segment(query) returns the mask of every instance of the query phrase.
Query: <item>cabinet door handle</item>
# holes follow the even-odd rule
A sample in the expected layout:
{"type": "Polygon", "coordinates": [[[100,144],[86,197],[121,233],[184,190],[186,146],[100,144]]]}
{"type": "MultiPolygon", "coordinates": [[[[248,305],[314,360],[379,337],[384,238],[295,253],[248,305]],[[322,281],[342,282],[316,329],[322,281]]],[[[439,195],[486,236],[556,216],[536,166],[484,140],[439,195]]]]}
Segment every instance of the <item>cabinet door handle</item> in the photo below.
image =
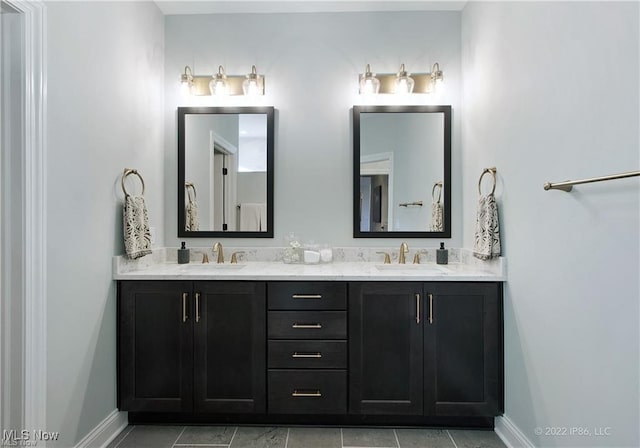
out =
{"type": "Polygon", "coordinates": [[[182,321],[183,323],[187,321],[188,318],[187,313],[187,299],[189,294],[187,293],[183,293],[182,296],[182,321]]]}
{"type": "Polygon", "coordinates": [[[196,318],[196,322],[197,324],[200,320],[200,293],[195,293],[195,300],[196,318]]]}
{"type": "Polygon", "coordinates": [[[321,299],[323,295],[319,294],[293,294],[292,297],[294,299],[321,299]]]}
{"type": "Polygon", "coordinates": [[[294,390],[292,394],[291,393],[292,397],[321,397],[322,395],[320,390],[308,391],[302,391],[294,390]]]}
{"type": "Polygon", "coordinates": [[[429,323],[432,324],[433,322],[433,294],[429,294],[429,323]]]}
{"type": "Polygon", "coordinates": [[[294,323],[291,328],[298,329],[319,329],[323,328],[321,323],[309,324],[304,324],[294,323]]]}
{"type": "Polygon", "coordinates": [[[320,352],[314,353],[301,353],[295,352],[290,356],[293,358],[322,358],[322,354],[320,352]]]}
{"type": "Polygon", "coordinates": [[[416,304],[416,323],[419,324],[420,324],[420,294],[418,293],[415,294],[416,304]]]}

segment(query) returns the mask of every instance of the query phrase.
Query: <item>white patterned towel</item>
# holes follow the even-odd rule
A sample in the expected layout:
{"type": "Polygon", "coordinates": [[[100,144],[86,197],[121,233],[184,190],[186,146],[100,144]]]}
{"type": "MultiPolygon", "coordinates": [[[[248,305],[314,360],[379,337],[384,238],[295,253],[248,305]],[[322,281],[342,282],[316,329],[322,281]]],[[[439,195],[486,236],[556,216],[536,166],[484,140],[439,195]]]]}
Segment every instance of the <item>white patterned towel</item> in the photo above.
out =
{"type": "Polygon", "coordinates": [[[126,253],[129,258],[136,259],[148,254],[152,253],[151,246],[151,236],[148,221],[148,215],[147,210],[143,196],[136,196],[126,195],[125,199],[123,215],[124,239],[126,253]]]}
{"type": "Polygon", "coordinates": [[[473,254],[476,258],[486,260],[499,257],[501,253],[500,234],[497,203],[493,194],[485,195],[481,195],[479,198],[475,231],[475,238],[473,254]]]}
{"type": "Polygon", "coordinates": [[[185,228],[188,231],[199,231],[198,206],[196,201],[190,199],[187,204],[185,212],[186,217],[185,228]]]}
{"type": "Polygon", "coordinates": [[[431,229],[431,231],[436,231],[440,232],[443,231],[443,210],[442,205],[439,201],[437,202],[433,202],[432,205],[431,229]]]}

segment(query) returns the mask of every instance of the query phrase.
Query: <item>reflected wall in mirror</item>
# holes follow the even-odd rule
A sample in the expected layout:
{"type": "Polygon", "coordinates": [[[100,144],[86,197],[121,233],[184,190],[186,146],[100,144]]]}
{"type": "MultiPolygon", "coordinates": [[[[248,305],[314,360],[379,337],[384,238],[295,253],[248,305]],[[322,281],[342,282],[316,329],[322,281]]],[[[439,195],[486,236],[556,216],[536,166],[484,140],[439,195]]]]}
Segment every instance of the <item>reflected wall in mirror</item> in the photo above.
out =
{"type": "Polygon", "coordinates": [[[407,237],[450,238],[451,231],[451,106],[353,106],[354,154],[354,237],[407,237]]]}
{"type": "Polygon", "coordinates": [[[273,237],[274,127],[274,107],[178,107],[178,237],[273,237]]]}

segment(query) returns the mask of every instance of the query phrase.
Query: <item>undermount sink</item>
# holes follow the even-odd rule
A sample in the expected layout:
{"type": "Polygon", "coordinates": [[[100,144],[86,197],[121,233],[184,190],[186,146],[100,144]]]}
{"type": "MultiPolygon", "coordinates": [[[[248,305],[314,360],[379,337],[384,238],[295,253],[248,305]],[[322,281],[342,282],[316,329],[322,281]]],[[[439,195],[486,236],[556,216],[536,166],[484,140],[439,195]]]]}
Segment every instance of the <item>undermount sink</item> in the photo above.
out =
{"type": "Polygon", "coordinates": [[[423,273],[442,274],[447,274],[451,272],[450,269],[441,266],[422,264],[379,264],[374,266],[375,268],[382,271],[415,271],[423,273]]]}
{"type": "Polygon", "coordinates": [[[192,270],[197,271],[228,270],[237,270],[246,267],[246,264],[216,263],[208,263],[203,264],[197,263],[193,263],[191,264],[186,264],[182,266],[182,269],[191,271],[192,270]]]}

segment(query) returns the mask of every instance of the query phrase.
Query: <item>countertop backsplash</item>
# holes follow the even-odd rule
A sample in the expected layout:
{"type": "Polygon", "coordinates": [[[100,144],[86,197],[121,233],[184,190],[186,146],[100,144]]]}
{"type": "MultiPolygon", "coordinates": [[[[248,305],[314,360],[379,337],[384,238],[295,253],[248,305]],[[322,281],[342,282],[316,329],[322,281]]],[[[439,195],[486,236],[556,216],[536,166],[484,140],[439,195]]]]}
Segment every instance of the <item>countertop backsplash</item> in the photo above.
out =
{"type": "MultiPolygon", "coordinates": [[[[152,254],[133,260],[123,256],[115,256],[113,260],[114,272],[124,273],[147,269],[155,265],[170,263],[177,263],[177,247],[155,248],[152,254]]],[[[369,248],[355,247],[333,247],[333,262],[360,262],[383,263],[384,256],[381,252],[389,253],[392,264],[398,263],[399,247],[373,247],[369,248]]],[[[282,262],[284,247],[237,247],[229,246],[224,248],[225,262],[229,262],[233,253],[237,252],[238,262],[282,262]]],[[[470,249],[458,248],[448,248],[449,254],[448,259],[450,264],[464,264],[479,269],[506,273],[506,260],[502,257],[486,261],[474,258],[470,249]]],[[[436,263],[436,247],[410,247],[410,251],[406,256],[407,264],[411,263],[416,252],[420,253],[420,263],[436,263]]],[[[203,254],[207,254],[210,263],[215,263],[215,257],[211,247],[190,247],[190,263],[202,263],[203,254]]]]}

